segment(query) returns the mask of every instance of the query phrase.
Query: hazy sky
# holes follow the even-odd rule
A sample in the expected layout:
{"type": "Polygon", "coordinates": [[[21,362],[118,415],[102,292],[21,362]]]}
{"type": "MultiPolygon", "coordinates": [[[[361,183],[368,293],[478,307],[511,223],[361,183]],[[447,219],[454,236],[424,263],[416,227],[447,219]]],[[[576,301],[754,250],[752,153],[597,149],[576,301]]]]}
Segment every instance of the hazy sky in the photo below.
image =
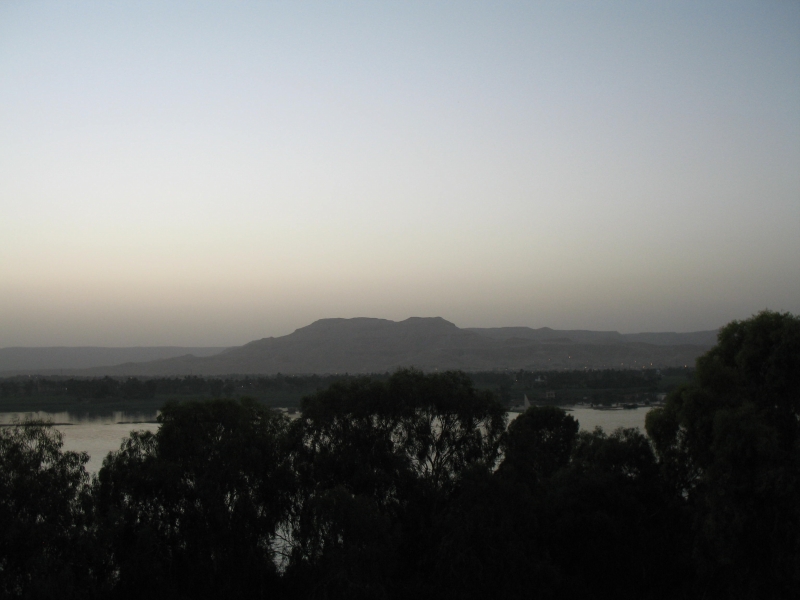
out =
{"type": "Polygon", "coordinates": [[[794,1],[636,2],[47,2],[6,0],[0,4],[0,345],[231,345],[289,332],[319,318],[441,316],[461,326],[522,325],[638,331],[711,329],[766,308],[800,313],[800,3],[794,1]]]}

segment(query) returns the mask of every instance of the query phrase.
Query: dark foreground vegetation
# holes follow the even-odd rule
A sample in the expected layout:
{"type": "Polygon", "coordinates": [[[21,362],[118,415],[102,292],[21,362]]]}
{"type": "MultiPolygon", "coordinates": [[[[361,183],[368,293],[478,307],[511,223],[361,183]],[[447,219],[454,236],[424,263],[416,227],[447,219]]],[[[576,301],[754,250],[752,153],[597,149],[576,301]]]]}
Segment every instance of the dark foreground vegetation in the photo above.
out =
{"type": "Polygon", "coordinates": [[[694,380],[671,393],[665,406],[647,414],[647,437],[636,430],[579,433],[577,422],[558,407],[534,407],[506,426],[505,407],[490,390],[479,390],[464,373],[425,374],[407,369],[382,380],[364,378],[338,382],[303,400],[302,417],[291,422],[257,401],[224,399],[167,405],[157,433],[132,433],[91,482],[84,470],[85,455],[61,451],[59,432],[39,423],[0,429],[0,592],[4,597],[47,598],[613,598],[790,598],[800,589],[800,318],[766,311],[744,322],[733,322],[721,331],[718,345],[698,360],[694,380]]]}
{"type": "MultiPolygon", "coordinates": [[[[47,411],[51,412],[98,413],[113,411],[155,411],[167,402],[219,398],[251,398],[271,407],[299,407],[303,398],[321,391],[337,382],[352,383],[360,377],[346,374],[328,375],[279,375],[270,376],[184,377],[106,377],[18,376],[0,378],[0,410],[8,412],[47,411]]],[[[500,401],[508,405],[520,404],[524,393],[533,402],[561,405],[583,402],[598,404],[629,402],[647,403],[655,401],[660,393],[669,391],[692,378],[693,369],[683,368],[670,369],[541,371],[507,370],[468,373],[476,389],[492,391],[500,401]]],[[[391,374],[371,374],[372,380],[387,381],[391,374]]]]}

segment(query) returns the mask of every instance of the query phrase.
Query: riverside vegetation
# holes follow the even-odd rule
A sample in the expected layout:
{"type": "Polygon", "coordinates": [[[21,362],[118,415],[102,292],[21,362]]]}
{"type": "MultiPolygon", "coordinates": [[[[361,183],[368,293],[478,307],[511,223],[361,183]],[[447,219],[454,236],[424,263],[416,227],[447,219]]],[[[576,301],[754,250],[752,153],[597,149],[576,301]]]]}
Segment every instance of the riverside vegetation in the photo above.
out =
{"type": "MultiPolygon", "coordinates": [[[[155,411],[167,402],[217,398],[252,398],[270,407],[299,407],[303,397],[322,391],[335,382],[352,382],[362,376],[345,374],[331,375],[277,375],[272,376],[182,377],[112,377],[14,376],[0,379],[0,412],[33,412],[38,411],[84,413],[88,414],[112,411],[155,411]]],[[[631,401],[645,403],[655,400],[659,393],[667,392],[690,380],[693,374],[692,368],[667,368],[663,369],[618,370],[612,369],[595,370],[519,371],[504,370],[468,373],[476,389],[491,391],[507,405],[519,404],[524,394],[532,400],[561,405],[579,402],[606,404],[631,401]],[[556,398],[546,398],[547,392],[551,392],[556,398]]],[[[369,375],[374,380],[387,381],[390,373],[369,375]]]]}
{"type": "Polygon", "coordinates": [[[157,433],[132,432],[91,481],[84,469],[86,455],[62,451],[60,434],[45,423],[27,423],[0,430],[0,596],[28,598],[544,598],[789,598],[800,587],[800,318],[764,311],[750,319],[731,323],[720,331],[717,345],[698,360],[692,380],[671,392],[664,407],[653,409],[646,418],[647,436],[636,430],[579,432],[577,422],[559,407],[533,407],[507,426],[505,405],[489,390],[478,389],[468,375],[456,371],[432,375],[405,369],[385,378],[348,378],[302,399],[302,417],[292,421],[253,399],[217,399],[165,405],[157,433]]]}

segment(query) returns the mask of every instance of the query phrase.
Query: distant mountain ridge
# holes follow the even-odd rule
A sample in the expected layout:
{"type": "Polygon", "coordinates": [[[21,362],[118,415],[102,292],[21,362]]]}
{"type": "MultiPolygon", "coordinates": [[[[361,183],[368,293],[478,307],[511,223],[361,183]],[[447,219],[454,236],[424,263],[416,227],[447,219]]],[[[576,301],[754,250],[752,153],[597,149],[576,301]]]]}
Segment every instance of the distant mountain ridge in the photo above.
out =
{"type": "Polygon", "coordinates": [[[460,328],[440,317],[427,318],[414,317],[398,322],[377,318],[321,319],[286,336],[265,338],[203,356],[188,353],[146,361],[131,360],[117,365],[102,365],[70,370],[63,374],[80,375],[148,376],[256,374],[367,373],[385,372],[412,366],[427,371],[453,369],[474,370],[517,369],[538,370],[592,368],[630,368],[680,366],[690,364],[716,342],[716,332],[622,334],[610,331],[534,329],[523,327],[493,328],[460,328]]]}
{"type": "Polygon", "coordinates": [[[504,327],[502,328],[465,328],[466,331],[471,331],[497,339],[507,339],[516,338],[540,341],[561,340],[567,340],[578,343],[614,343],[637,342],[665,346],[686,344],[690,345],[711,346],[716,343],[717,330],[682,333],[668,332],[623,334],[613,331],[569,330],[554,330],[548,327],[536,329],[525,327],[504,327]]]}
{"type": "Polygon", "coordinates": [[[37,372],[47,372],[65,369],[81,369],[113,365],[129,362],[143,362],[191,354],[197,356],[208,356],[222,352],[226,347],[184,347],[168,346],[146,347],[101,347],[87,346],[85,347],[14,347],[0,348],[0,375],[32,371],[37,372]]]}

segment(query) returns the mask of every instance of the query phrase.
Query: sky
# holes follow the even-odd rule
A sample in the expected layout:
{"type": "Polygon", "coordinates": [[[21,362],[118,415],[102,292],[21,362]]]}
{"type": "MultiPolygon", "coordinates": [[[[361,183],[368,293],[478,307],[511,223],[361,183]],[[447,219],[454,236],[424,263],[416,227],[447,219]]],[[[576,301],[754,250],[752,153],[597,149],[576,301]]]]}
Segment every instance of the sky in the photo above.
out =
{"type": "Polygon", "coordinates": [[[54,2],[7,0],[0,4],[0,346],[66,346],[236,345],[264,337],[285,335],[320,318],[441,316],[461,327],[544,326],[632,332],[708,330],[766,309],[800,313],[800,3],[792,1],[648,2],[245,2],[54,2]]]}

